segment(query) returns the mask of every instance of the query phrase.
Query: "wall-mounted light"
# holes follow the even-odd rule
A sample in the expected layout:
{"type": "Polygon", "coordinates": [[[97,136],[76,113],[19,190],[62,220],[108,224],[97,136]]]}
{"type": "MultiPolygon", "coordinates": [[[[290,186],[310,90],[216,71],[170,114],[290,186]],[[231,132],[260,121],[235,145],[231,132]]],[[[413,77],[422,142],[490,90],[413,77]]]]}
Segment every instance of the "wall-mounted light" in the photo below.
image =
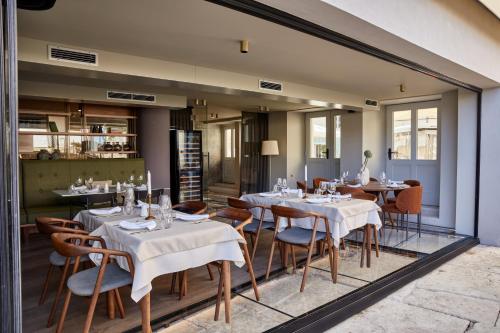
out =
{"type": "Polygon", "coordinates": [[[243,53],[248,53],[249,51],[249,41],[247,40],[241,40],[240,43],[240,52],[243,53]]]}

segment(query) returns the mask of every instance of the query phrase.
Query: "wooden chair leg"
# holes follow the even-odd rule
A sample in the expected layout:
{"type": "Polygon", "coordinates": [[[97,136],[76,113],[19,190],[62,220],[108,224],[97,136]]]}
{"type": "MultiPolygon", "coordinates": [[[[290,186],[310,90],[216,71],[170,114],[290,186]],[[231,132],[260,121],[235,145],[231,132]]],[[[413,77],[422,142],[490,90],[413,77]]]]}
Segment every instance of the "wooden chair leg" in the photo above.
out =
{"type": "Polygon", "coordinates": [[[69,269],[69,265],[67,262],[64,267],[60,282],[59,283],[58,289],[51,309],[47,323],[47,327],[51,327],[53,323],[53,321],[56,311],[59,300],[64,288],[65,282],[66,284],[66,279],[69,269]]]}
{"type": "Polygon", "coordinates": [[[72,292],[68,289],[66,294],[64,303],[60,318],[59,319],[58,324],[56,329],[56,333],[62,333],[63,328],[65,319],[67,312],[69,304],[71,297],[72,292]]]}
{"type": "Polygon", "coordinates": [[[309,247],[308,252],[306,263],[304,270],[301,286],[300,291],[301,293],[304,290],[307,277],[307,274],[309,270],[309,267],[312,255],[313,247],[313,243],[311,243],[309,247]]]}
{"type": "Polygon", "coordinates": [[[259,227],[255,235],[255,240],[253,244],[252,245],[252,253],[251,258],[252,264],[256,254],[257,246],[260,237],[260,233],[261,231],[259,227]]]}
{"type": "Polygon", "coordinates": [[[274,239],[273,239],[271,247],[270,254],[268,262],[268,266],[266,272],[266,277],[265,275],[266,281],[269,277],[269,276],[271,269],[272,262],[274,251],[275,242],[274,239]]]}
{"type": "Polygon", "coordinates": [[[206,267],[207,268],[210,279],[210,280],[214,280],[214,278],[211,268],[209,264],[207,264],[206,267]]]}
{"type": "Polygon", "coordinates": [[[41,305],[45,302],[47,294],[49,282],[51,275],[53,271],[54,267],[53,265],[49,263],[49,268],[47,272],[46,278],[42,288],[42,292],[38,304],[41,305]]]}
{"type": "Polygon", "coordinates": [[[123,304],[119,291],[119,289],[115,289],[114,292],[116,304],[118,308],[119,313],[121,318],[124,319],[125,317],[125,312],[123,304]]]}
{"type": "Polygon", "coordinates": [[[335,251],[335,247],[332,243],[331,239],[328,235],[327,237],[328,253],[330,264],[331,275],[333,283],[337,283],[337,266],[338,264],[336,255],[337,251],[335,251]]]}
{"type": "Polygon", "coordinates": [[[90,303],[89,308],[85,322],[83,331],[84,333],[88,333],[90,330],[91,325],[97,302],[99,295],[99,293],[95,292],[92,296],[90,303]]]}
{"type": "Polygon", "coordinates": [[[378,258],[380,254],[379,244],[378,231],[374,225],[373,228],[373,236],[375,241],[376,257],[378,258]]]}
{"type": "Polygon", "coordinates": [[[108,317],[110,320],[114,320],[116,311],[115,310],[115,299],[114,292],[115,291],[111,290],[106,293],[107,307],[108,317]]]}
{"type": "Polygon", "coordinates": [[[171,283],[170,294],[173,294],[175,292],[176,280],[178,273],[176,272],[177,273],[172,273],[172,278],[171,283]]]}
{"type": "Polygon", "coordinates": [[[259,301],[260,298],[254,273],[253,267],[249,253],[248,249],[247,244],[243,244],[243,248],[244,258],[247,266],[251,281],[253,287],[256,300],[259,301]]]}
{"type": "Polygon", "coordinates": [[[295,250],[293,246],[294,245],[290,245],[291,254],[292,258],[293,271],[292,271],[294,275],[296,272],[296,266],[297,268],[296,261],[295,250]]]}

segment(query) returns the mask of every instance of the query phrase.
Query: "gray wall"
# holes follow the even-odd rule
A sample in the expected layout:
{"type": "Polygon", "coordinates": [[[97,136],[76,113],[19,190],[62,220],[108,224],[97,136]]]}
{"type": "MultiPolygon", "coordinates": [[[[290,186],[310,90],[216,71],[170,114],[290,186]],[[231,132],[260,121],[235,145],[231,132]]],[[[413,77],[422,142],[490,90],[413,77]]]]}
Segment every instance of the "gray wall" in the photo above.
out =
{"type": "Polygon", "coordinates": [[[271,169],[270,178],[271,184],[275,184],[276,178],[280,177],[282,178],[287,176],[287,112],[271,112],[269,115],[268,134],[269,140],[277,140],[278,142],[279,156],[270,156],[271,169]]]}
{"type": "Polygon", "coordinates": [[[344,171],[349,171],[349,178],[354,178],[361,168],[363,159],[363,112],[355,112],[353,113],[346,113],[341,115],[341,161],[340,159],[341,173],[344,171]]]}
{"type": "Polygon", "coordinates": [[[483,90],[482,101],[481,147],[481,163],[480,194],[479,217],[479,237],[482,243],[491,245],[500,246],[500,200],[499,196],[500,182],[499,168],[500,158],[500,132],[499,128],[500,120],[500,88],[483,90]]]}
{"type": "Polygon", "coordinates": [[[141,157],[145,158],[145,164],[146,170],[150,170],[152,175],[152,186],[155,188],[166,188],[170,187],[170,140],[169,136],[170,120],[170,113],[168,109],[143,109],[138,112],[138,120],[139,146],[141,157]]]}
{"type": "Polygon", "coordinates": [[[455,90],[442,94],[440,106],[440,128],[441,132],[440,141],[440,186],[439,219],[439,225],[445,227],[453,228],[455,225],[456,201],[457,157],[457,126],[458,92],[455,90]]]}
{"type": "Polygon", "coordinates": [[[381,172],[386,170],[386,118],[385,107],[382,107],[380,111],[371,111],[363,112],[363,135],[362,139],[363,145],[362,151],[370,150],[374,156],[369,160],[368,167],[371,177],[379,178],[381,172]]]}
{"type": "Polygon", "coordinates": [[[304,180],[305,178],[305,137],[305,113],[288,112],[287,116],[287,181],[291,187],[296,187],[296,180],[304,180]]]}
{"type": "Polygon", "coordinates": [[[457,184],[456,201],[455,228],[458,233],[469,235],[473,235],[474,229],[474,208],[475,190],[476,152],[476,137],[477,94],[469,91],[458,90],[458,113],[457,136],[457,184]]]}

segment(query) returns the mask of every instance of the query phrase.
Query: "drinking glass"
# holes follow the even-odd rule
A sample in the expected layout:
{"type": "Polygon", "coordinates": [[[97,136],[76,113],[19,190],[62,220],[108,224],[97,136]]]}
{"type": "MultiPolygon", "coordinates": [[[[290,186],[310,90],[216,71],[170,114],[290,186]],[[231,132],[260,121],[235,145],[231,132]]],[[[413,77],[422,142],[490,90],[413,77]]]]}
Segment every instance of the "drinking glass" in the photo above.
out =
{"type": "Polygon", "coordinates": [[[282,183],[282,178],[278,178],[277,180],[277,184],[279,188],[281,188],[283,184],[282,183]]]}
{"type": "Polygon", "coordinates": [[[78,177],[75,182],[76,187],[77,186],[81,186],[83,182],[81,177],[78,177]]]}
{"type": "Polygon", "coordinates": [[[320,184],[321,194],[322,194],[326,193],[327,187],[327,186],[326,182],[321,182],[320,184]]]}
{"type": "Polygon", "coordinates": [[[282,180],[282,184],[283,188],[287,188],[287,182],[286,178],[283,178],[282,180]]]}
{"type": "Polygon", "coordinates": [[[129,179],[129,183],[132,184],[134,183],[135,177],[133,174],[131,175],[130,175],[129,179]]]}
{"type": "Polygon", "coordinates": [[[330,182],[327,186],[327,190],[330,195],[333,195],[334,194],[336,190],[336,186],[335,183],[330,182]]]}
{"type": "Polygon", "coordinates": [[[164,194],[160,196],[159,201],[160,228],[161,227],[163,229],[167,229],[171,227],[173,219],[172,214],[172,208],[171,201],[169,196],[165,194],[164,194]]]}
{"type": "Polygon", "coordinates": [[[380,176],[380,182],[381,184],[385,184],[386,180],[386,176],[385,172],[382,172],[380,176]]]}
{"type": "Polygon", "coordinates": [[[143,175],[142,174],[138,176],[138,184],[141,185],[143,184],[143,175]]]}

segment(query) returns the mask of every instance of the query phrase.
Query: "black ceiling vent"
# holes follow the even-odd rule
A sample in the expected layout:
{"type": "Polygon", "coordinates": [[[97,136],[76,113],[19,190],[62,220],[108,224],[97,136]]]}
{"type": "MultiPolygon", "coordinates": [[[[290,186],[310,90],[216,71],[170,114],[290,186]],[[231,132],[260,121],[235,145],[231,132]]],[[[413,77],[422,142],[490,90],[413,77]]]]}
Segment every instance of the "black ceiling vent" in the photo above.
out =
{"type": "Polygon", "coordinates": [[[268,90],[276,92],[281,92],[283,91],[283,87],[282,83],[269,81],[265,80],[259,80],[259,88],[264,90],[268,90]]]}
{"type": "Polygon", "coordinates": [[[49,60],[63,61],[81,64],[92,65],[97,66],[97,53],[94,52],[78,50],[53,46],[49,46],[49,60]]]}
{"type": "Polygon", "coordinates": [[[378,101],[369,99],[365,99],[365,105],[373,107],[377,107],[378,105],[378,101]]]}
{"type": "Polygon", "coordinates": [[[135,101],[144,102],[155,103],[156,101],[156,96],[154,95],[143,94],[137,93],[124,92],[116,91],[107,91],[107,99],[126,101],[135,101]]]}

